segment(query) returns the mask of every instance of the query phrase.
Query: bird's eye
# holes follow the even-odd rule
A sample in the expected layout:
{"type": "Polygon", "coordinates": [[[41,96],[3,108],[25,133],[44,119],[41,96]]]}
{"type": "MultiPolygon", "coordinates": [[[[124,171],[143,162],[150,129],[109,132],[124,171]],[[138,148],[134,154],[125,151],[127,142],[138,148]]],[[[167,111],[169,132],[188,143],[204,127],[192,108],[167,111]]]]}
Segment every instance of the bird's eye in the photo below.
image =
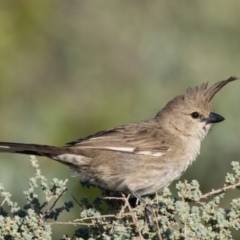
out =
{"type": "Polygon", "coordinates": [[[200,114],[197,112],[192,112],[191,114],[192,118],[196,119],[200,117],[200,114]]]}

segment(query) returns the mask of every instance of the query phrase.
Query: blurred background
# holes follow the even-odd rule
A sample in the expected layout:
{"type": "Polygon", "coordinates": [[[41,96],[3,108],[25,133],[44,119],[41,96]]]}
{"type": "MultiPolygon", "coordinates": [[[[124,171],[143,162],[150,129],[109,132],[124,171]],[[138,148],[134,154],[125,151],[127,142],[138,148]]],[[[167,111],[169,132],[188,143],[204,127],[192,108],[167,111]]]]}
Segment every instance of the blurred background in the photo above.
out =
{"type": "MultiPolygon", "coordinates": [[[[95,132],[127,123],[152,118],[173,97],[184,92],[187,87],[198,85],[209,80],[211,84],[227,78],[232,75],[240,77],[240,16],[239,12],[240,2],[236,0],[203,1],[135,1],[75,1],[46,1],[9,0],[0,2],[0,141],[8,141],[57,145],[61,146],[70,141],[95,132]]],[[[197,160],[180,179],[198,180],[202,191],[206,192],[223,186],[225,173],[231,169],[230,162],[240,160],[240,151],[239,146],[240,134],[239,119],[240,83],[235,81],[222,90],[213,100],[214,110],[225,117],[226,121],[219,123],[203,142],[201,153],[197,160]]],[[[35,174],[27,160],[28,156],[0,154],[0,180],[8,191],[13,192],[13,199],[21,203],[25,202],[22,191],[28,189],[28,178],[35,174]]],[[[78,180],[70,177],[68,168],[45,158],[39,158],[42,171],[49,179],[56,177],[63,179],[69,178],[69,190],[64,196],[62,201],[72,199],[71,193],[77,198],[84,196],[92,197],[97,191],[80,188],[78,180]]],[[[228,208],[230,199],[240,194],[231,190],[222,202],[223,207],[228,208]]],[[[54,226],[54,231],[59,233],[55,237],[72,231],[67,227],[54,226]]],[[[64,221],[79,217],[77,210],[74,215],[66,214],[59,220],[64,221]]],[[[175,181],[170,188],[175,190],[175,181]]]]}

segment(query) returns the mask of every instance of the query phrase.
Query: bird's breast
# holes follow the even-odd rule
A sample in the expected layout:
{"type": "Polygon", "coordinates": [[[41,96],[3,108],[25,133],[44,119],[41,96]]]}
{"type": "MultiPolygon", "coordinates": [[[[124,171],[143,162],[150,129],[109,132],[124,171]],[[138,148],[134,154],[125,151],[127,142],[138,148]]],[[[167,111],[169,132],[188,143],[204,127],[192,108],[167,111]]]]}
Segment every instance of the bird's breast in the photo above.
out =
{"type": "Polygon", "coordinates": [[[195,161],[197,157],[200,153],[200,151],[201,141],[198,139],[190,139],[186,142],[184,152],[182,156],[181,155],[182,160],[180,165],[181,173],[179,177],[184,173],[189,166],[190,165],[195,161]]]}

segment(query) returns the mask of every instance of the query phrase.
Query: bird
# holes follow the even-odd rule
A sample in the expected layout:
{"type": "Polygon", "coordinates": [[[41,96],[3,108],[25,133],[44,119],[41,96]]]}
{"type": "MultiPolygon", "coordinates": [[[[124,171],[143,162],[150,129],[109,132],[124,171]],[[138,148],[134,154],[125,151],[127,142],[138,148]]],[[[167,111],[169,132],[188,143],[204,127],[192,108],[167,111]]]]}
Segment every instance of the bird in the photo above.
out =
{"type": "Polygon", "coordinates": [[[167,187],[176,179],[178,179],[193,162],[200,153],[201,142],[208,133],[211,126],[224,120],[224,117],[212,111],[211,101],[217,92],[219,92],[225,85],[238,79],[237,77],[232,77],[218,82],[210,86],[206,82],[200,85],[186,90],[185,94],[177,96],[168,102],[164,108],[157,113],[155,117],[149,120],[140,121],[116,127],[87,136],[68,143],[61,147],[36,144],[31,144],[8,142],[0,142],[0,152],[15,153],[47,157],[70,167],[73,176],[77,177],[83,182],[108,190],[126,193],[144,202],[142,196],[146,195],[150,195],[160,191],[167,187]]]}

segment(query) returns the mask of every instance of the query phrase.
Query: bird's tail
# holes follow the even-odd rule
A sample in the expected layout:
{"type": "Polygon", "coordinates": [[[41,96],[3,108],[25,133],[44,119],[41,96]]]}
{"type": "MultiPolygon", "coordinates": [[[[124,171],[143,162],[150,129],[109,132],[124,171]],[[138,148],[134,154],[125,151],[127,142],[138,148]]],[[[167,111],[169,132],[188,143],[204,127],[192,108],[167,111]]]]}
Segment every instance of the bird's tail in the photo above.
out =
{"type": "Polygon", "coordinates": [[[64,148],[62,147],[57,147],[45,145],[33,144],[14,143],[10,142],[0,142],[0,152],[13,153],[17,153],[31,155],[42,156],[46,156],[51,158],[60,154],[64,153],[64,148]]]}
{"type": "Polygon", "coordinates": [[[70,167],[75,167],[71,169],[75,169],[76,165],[80,170],[80,167],[85,167],[91,164],[91,158],[89,158],[84,156],[81,151],[77,151],[68,147],[69,146],[63,147],[58,147],[45,145],[35,144],[14,143],[12,142],[0,142],[0,152],[11,153],[16,153],[30,155],[40,156],[44,156],[59,162],[70,167]]]}

